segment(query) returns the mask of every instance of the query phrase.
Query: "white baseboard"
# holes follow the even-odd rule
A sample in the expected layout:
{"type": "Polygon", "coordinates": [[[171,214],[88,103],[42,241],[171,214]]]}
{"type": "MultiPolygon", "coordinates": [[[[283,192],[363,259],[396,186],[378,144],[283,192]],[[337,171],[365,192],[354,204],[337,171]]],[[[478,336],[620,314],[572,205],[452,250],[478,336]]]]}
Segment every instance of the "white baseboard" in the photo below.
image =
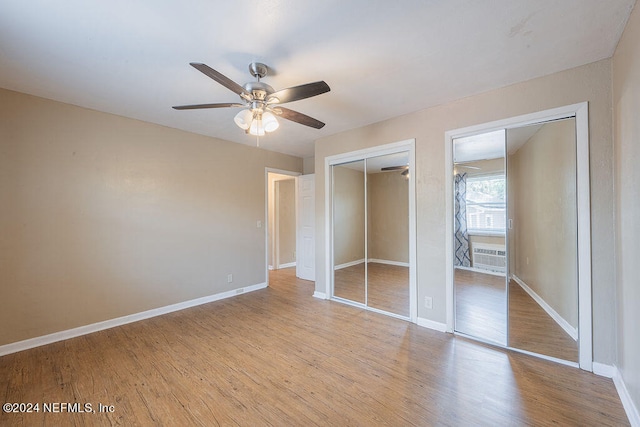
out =
{"type": "Polygon", "coordinates": [[[445,323],[436,322],[428,319],[418,317],[416,323],[419,326],[435,330],[441,332],[446,332],[447,328],[445,323]]]}
{"type": "Polygon", "coordinates": [[[268,265],[268,270],[270,271],[274,270],[274,267],[272,265],[268,265]]]}
{"type": "Polygon", "coordinates": [[[46,335],[0,346],[0,356],[6,355],[52,343],[76,337],[111,328],[181,310],[235,296],[241,294],[267,288],[267,283],[255,284],[220,293],[170,305],[112,319],[46,335]]]}
{"type": "Polygon", "coordinates": [[[617,367],[596,362],[593,362],[593,373],[597,375],[612,379],[613,381],[626,413],[632,427],[640,427],[640,414],[627,389],[621,374],[617,367]]]}
{"type": "Polygon", "coordinates": [[[313,296],[314,297],[320,299],[327,299],[327,297],[326,293],[322,292],[314,291],[313,296]]]}
{"type": "Polygon", "coordinates": [[[353,266],[361,264],[365,262],[364,258],[359,260],[357,260],[341,264],[334,266],[334,270],[337,270],[353,266]]]}
{"type": "Polygon", "coordinates": [[[296,265],[296,261],[288,263],[278,265],[278,269],[282,269],[286,268],[295,267],[296,265]]]}
{"type": "Polygon", "coordinates": [[[409,267],[409,263],[405,262],[394,261],[388,260],[384,260],[380,259],[370,258],[367,262],[373,263],[377,263],[389,265],[405,267],[409,267]]]}
{"type": "Polygon", "coordinates": [[[615,366],[609,365],[604,364],[596,362],[593,362],[592,366],[593,372],[594,374],[608,378],[613,378],[616,374],[617,370],[615,366]]]}
{"type": "Polygon", "coordinates": [[[552,319],[569,335],[575,340],[578,341],[578,330],[568,322],[560,315],[541,297],[519,278],[514,273],[511,277],[515,282],[519,284],[522,289],[529,294],[552,319]]]}
{"type": "Polygon", "coordinates": [[[636,405],[630,395],[623,378],[618,368],[614,366],[612,366],[614,373],[612,377],[615,386],[629,420],[632,427],[640,427],[640,413],[636,405]]]}

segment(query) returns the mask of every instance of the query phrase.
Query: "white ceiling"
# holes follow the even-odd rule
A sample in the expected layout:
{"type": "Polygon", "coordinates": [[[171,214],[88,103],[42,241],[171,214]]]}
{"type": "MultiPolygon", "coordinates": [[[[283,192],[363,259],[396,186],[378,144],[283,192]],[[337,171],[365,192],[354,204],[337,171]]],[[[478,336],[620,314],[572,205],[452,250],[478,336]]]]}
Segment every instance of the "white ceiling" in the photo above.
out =
{"type": "Polygon", "coordinates": [[[0,87],[253,146],[256,138],[247,136],[232,121],[237,109],[174,111],[172,105],[239,101],[238,96],[189,66],[189,62],[203,62],[240,84],[253,80],[246,69],[252,60],[264,62],[276,72],[262,80],[277,89],[325,79],[332,92],[285,105],[327,123],[321,131],[283,120],[279,130],[260,139],[260,147],[303,157],[313,156],[313,140],[485,91],[610,57],[613,53],[635,0],[400,0],[264,0],[211,1],[102,0],[0,0],[0,87]]]}

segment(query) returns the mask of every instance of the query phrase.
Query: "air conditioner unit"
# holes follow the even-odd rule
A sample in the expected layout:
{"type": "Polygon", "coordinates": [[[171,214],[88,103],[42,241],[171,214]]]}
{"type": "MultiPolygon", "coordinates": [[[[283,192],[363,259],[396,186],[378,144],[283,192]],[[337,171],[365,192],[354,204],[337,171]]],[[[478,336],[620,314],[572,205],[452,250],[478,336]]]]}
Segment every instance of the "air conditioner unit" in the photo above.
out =
{"type": "Polygon", "coordinates": [[[506,273],[506,251],[504,245],[484,244],[480,243],[471,245],[473,249],[472,256],[472,267],[479,270],[485,270],[493,272],[506,273]]]}

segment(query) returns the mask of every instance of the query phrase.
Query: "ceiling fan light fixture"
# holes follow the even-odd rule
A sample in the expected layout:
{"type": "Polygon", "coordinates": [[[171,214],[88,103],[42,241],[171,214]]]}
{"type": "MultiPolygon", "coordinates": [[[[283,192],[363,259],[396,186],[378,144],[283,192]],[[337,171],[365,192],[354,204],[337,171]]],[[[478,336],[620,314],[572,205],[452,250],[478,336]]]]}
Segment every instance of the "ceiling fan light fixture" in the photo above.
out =
{"type": "Polygon", "coordinates": [[[262,124],[262,120],[260,119],[256,119],[251,122],[251,124],[249,130],[249,134],[256,136],[264,136],[265,134],[265,129],[263,125],[262,124]]]}
{"type": "Polygon", "coordinates": [[[279,128],[279,123],[276,118],[271,112],[267,111],[262,114],[262,125],[265,131],[268,132],[272,132],[279,128]]]}
{"type": "Polygon", "coordinates": [[[241,111],[234,117],[234,121],[241,129],[245,130],[249,129],[252,124],[253,118],[253,114],[251,110],[246,109],[241,111]]]}

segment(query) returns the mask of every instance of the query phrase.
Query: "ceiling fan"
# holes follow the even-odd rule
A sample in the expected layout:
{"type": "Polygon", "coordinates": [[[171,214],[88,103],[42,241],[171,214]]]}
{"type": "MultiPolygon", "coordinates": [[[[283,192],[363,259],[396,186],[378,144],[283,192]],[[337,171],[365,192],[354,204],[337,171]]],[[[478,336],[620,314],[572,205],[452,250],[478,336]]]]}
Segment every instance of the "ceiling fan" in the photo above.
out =
{"type": "Polygon", "coordinates": [[[330,91],[330,87],[323,80],[276,91],[270,86],[259,80],[267,75],[268,68],[264,63],[252,62],[249,66],[249,71],[256,81],[247,83],[242,86],[203,63],[189,63],[195,68],[241,97],[241,103],[219,103],[173,106],[177,110],[237,107],[245,107],[234,117],[234,122],[248,134],[262,136],[267,132],[271,132],[280,127],[276,117],[279,117],[318,129],[324,127],[325,123],[304,114],[281,106],[283,104],[319,95],[330,91]]]}
{"type": "Polygon", "coordinates": [[[404,171],[400,174],[403,176],[407,176],[409,173],[409,166],[407,165],[401,165],[397,166],[393,166],[385,167],[381,168],[381,171],[391,171],[400,170],[404,171]]]}

